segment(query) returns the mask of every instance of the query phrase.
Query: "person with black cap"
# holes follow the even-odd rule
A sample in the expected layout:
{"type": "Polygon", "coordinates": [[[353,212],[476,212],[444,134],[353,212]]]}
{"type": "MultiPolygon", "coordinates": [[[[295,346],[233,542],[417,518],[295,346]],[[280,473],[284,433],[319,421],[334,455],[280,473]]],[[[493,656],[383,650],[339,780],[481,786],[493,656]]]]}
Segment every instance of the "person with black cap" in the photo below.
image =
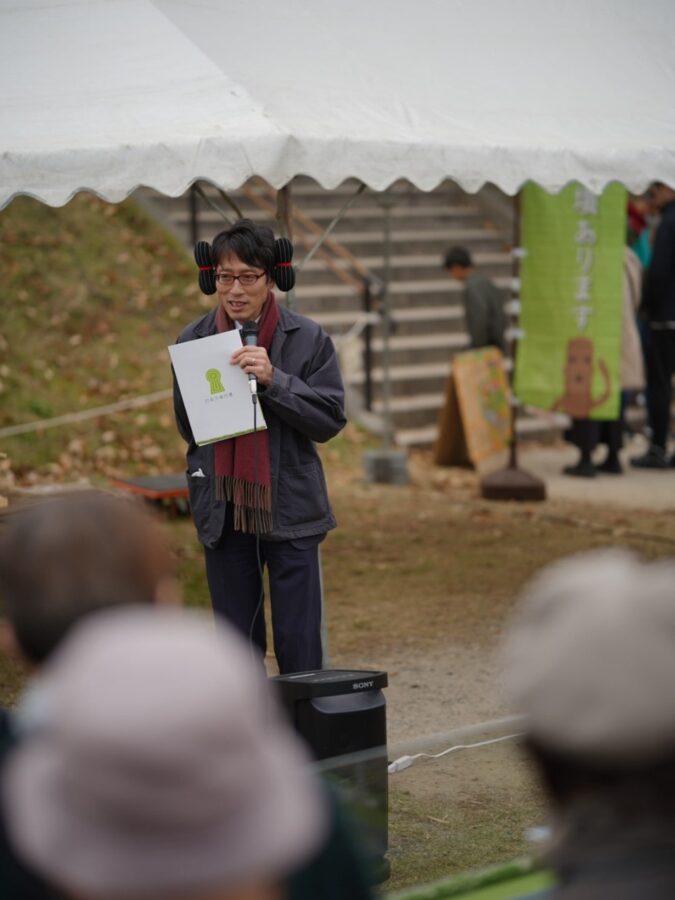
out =
{"type": "Polygon", "coordinates": [[[468,332],[470,349],[477,349],[488,346],[494,346],[505,352],[505,329],[504,294],[489,278],[475,271],[473,260],[468,251],[462,247],[451,247],[444,258],[444,264],[449,276],[463,284],[463,301],[466,327],[468,332]]]}
{"type": "Polygon", "coordinates": [[[274,282],[285,291],[293,286],[292,248],[288,239],[275,240],[272,230],[244,218],[216,236],[211,245],[200,241],[195,250],[201,289],[208,294],[217,293],[218,306],[183,329],[177,342],[193,341],[253,322],[257,323],[257,344],[236,350],[229,362],[255,378],[267,429],[204,446],[196,445],[180,389],[174,377],[174,410],[179,431],[187,443],[188,482],[192,514],[205,555],[207,580],[214,610],[224,616],[266,654],[266,633],[263,607],[262,565],[268,568],[275,654],[281,674],[322,668],[321,618],[322,604],[319,544],[336,523],[328,498],[325,479],[315,443],[328,441],[345,426],[343,385],[332,340],[316,323],[278,304],[272,290],[274,282]]]}

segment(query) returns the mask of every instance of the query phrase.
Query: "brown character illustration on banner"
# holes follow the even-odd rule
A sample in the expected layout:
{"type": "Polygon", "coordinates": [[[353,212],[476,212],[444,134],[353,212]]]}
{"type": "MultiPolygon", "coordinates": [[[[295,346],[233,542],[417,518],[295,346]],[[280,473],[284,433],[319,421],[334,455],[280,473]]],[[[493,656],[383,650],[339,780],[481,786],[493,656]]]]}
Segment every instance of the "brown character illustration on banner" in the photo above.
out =
{"type": "Polygon", "coordinates": [[[565,388],[564,393],[551,408],[555,411],[563,411],[576,420],[589,418],[591,411],[605,403],[610,396],[611,380],[606,362],[601,358],[597,363],[604,382],[604,389],[598,398],[592,398],[592,386],[595,363],[594,358],[594,342],[587,338],[574,338],[568,342],[564,372],[565,388]]]}

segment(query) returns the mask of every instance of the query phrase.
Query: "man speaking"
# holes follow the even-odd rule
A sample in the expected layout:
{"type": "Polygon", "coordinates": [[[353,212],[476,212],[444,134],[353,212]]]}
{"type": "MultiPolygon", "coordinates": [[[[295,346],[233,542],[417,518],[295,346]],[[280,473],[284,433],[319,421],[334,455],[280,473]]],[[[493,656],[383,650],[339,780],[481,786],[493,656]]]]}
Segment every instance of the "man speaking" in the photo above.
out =
{"type": "Polygon", "coordinates": [[[182,330],[177,342],[192,341],[246,325],[246,343],[233,354],[229,362],[255,378],[254,385],[268,428],[201,447],[196,444],[177,382],[174,375],[174,410],[179,431],[187,443],[187,472],[191,509],[199,539],[204,546],[207,579],[213,608],[243,632],[265,655],[266,646],[262,568],[268,569],[274,650],[281,674],[322,668],[319,544],[336,523],[328,499],[323,470],[314,442],[327,442],[345,426],[344,389],[332,340],[316,323],[277,304],[272,288],[274,282],[286,291],[292,286],[291,247],[285,238],[275,241],[272,230],[244,218],[216,236],[211,245],[201,241],[196,247],[200,285],[205,294],[217,293],[218,306],[182,330]]]}

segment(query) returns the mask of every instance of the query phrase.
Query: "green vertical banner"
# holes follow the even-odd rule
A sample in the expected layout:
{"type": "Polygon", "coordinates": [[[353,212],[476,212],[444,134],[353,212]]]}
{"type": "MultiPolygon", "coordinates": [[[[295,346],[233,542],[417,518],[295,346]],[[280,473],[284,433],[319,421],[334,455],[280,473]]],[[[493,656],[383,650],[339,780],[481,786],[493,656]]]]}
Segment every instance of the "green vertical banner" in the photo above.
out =
{"type": "Polygon", "coordinates": [[[523,187],[521,202],[521,244],[525,252],[520,271],[521,325],[523,333],[518,345],[514,391],[521,402],[539,408],[563,412],[574,418],[615,419],[619,415],[621,332],[624,253],[626,227],[626,190],[618,184],[611,184],[599,197],[578,184],[570,184],[557,195],[550,195],[532,182],[523,187]]]}

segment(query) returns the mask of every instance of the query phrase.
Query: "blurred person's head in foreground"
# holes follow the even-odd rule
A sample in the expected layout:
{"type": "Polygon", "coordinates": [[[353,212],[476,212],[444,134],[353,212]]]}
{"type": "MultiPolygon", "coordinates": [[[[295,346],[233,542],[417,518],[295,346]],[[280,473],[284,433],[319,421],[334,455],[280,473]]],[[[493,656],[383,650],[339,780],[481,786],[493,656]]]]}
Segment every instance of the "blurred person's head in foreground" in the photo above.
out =
{"type": "Polygon", "coordinates": [[[323,798],[298,739],[282,719],[263,674],[251,658],[246,644],[225,625],[215,626],[195,613],[137,607],[98,613],[74,630],[42,670],[18,715],[23,728],[21,744],[8,761],[4,792],[11,834],[22,855],[50,881],[76,900],[279,900],[283,877],[312,855],[326,835],[323,798]]]}
{"type": "Polygon", "coordinates": [[[178,602],[172,559],[158,525],[148,511],[138,503],[122,497],[95,491],[82,491],[39,502],[7,514],[0,530],[0,602],[21,655],[32,665],[42,664],[76,622],[91,612],[124,604],[178,602]]]}
{"type": "Polygon", "coordinates": [[[596,551],[564,560],[545,569],[526,589],[507,631],[504,652],[507,682],[518,710],[528,716],[527,742],[553,802],[554,828],[550,859],[555,866],[574,865],[597,855],[615,858],[646,850],[666,853],[671,865],[675,862],[675,596],[675,561],[643,562],[625,550],[596,551]]]}

